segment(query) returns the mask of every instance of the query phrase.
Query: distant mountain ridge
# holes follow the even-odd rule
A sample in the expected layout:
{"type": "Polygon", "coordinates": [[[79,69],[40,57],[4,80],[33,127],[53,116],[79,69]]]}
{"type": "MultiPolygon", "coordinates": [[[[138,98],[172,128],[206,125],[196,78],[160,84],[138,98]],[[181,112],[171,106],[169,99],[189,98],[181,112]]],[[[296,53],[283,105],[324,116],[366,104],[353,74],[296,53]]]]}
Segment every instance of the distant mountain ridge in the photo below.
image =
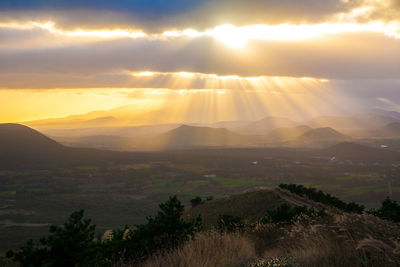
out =
{"type": "Polygon", "coordinates": [[[18,153],[23,152],[29,154],[39,153],[40,151],[48,153],[53,153],[53,152],[62,150],[63,146],[39,132],[33,129],[23,125],[17,124],[5,123],[7,124],[0,124],[0,153],[18,153]]]}
{"type": "MultiPolygon", "coordinates": [[[[140,140],[135,139],[131,146],[148,147],[160,153],[164,150],[175,150],[188,149],[197,153],[233,153],[260,153],[264,155],[279,155],[283,157],[291,157],[295,155],[302,157],[318,156],[339,157],[345,158],[383,160],[381,159],[400,160],[400,153],[386,149],[370,147],[349,143],[343,143],[321,150],[307,150],[300,152],[296,149],[292,150],[288,148],[275,148],[257,145],[263,141],[262,137],[256,136],[241,135],[225,129],[182,125],[175,129],[159,136],[140,140]],[[207,152],[203,150],[207,148],[213,148],[207,152]]],[[[61,145],[37,131],[26,126],[15,124],[0,124],[0,168],[10,168],[23,169],[33,167],[63,166],[93,164],[102,164],[108,162],[130,163],[136,161],[142,161],[148,153],[136,152],[123,152],[67,147],[61,145]]],[[[329,138],[340,138],[344,136],[331,129],[322,128],[309,131],[301,136],[321,140],[326,138],[325,134],[329,132],[329,138]]],[[[99,136],[100,140],[107,137],[99,136]]],[[[119,138],[114,141],[119,142],[119,138]]]]}
{"type": "Polygon", "coordinates": [[[351,138],[348,137],[329,127],[321,127],[323,128],[318,128],[310,130],[306,132],[297,138],[296,141],[308,143],[312,142],[329,141],[335,141],[340,142],[345,141],[349,141],[351,138]]]}
{"type": "Polygon", "coordinates": [[[251,144],[252,140],[247,137],[223,128],[199,127],[186,125],[182,125],[164,134],[154,137],[149,140],[145,141],[140,145],[145,148],[162,149],[176,149],[183,148],[206,147],[217,147],[240,146],[247,144],[251,144]]]}

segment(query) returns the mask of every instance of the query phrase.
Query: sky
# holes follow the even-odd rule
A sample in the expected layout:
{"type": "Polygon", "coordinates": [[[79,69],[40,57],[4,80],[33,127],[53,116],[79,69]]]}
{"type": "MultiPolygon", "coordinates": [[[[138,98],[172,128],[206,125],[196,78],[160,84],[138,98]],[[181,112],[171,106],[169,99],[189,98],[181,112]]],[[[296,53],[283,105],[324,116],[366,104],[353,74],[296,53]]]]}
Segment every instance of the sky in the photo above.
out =
{"type": "Polygon", "coordinates": [[[0,5],[0,122],[21,122],[50,118],[57,118],[103,110],[113,115],[114,110],[124,106],[135,106],[142,113],[163,110],[162,116],[175,116],[176,120],[212,122],[221,120],[256,119],[266,116],[287,116],[295,119],[330,114],[344,114],[370,108],[378,108],[400,111],[400,0],[189,0],[124,0],[120,1],[102,0],[79,1],[75,0],[1,0],[0,5]]]}

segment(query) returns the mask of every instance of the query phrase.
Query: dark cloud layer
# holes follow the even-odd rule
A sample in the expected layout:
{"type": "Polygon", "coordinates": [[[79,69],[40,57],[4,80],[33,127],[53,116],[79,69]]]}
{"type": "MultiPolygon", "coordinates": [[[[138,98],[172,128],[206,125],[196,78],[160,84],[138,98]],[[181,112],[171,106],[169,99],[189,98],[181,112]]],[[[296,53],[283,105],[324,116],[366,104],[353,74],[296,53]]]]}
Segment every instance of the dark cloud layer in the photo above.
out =
{"type": "Polygon", "coordinates": [[[341,12],[346,12],[359,5],[363,0],[351,0],[347,1],[337,0],[216,0],[176,0],[166,1],[162,0],[152,1],[143,0],[129,1],[116,1],[106,0],[99,1],[91,0],[85,1],[37,0],[33,1],[23,0],[15,0],[13,1],[0,1],[0,10],[3,11],[0,16],[6,19],[24,18],[45,19],[53,19],[64,27],[74,27],[79,26],[94,27],[102,25],[127,25],[142,28],[149,32],[157,32],[173,28],[195,28],[200,30],[221,24],[228,23],[238,25],[261,24],[272,24],[288,22],[294,23],[322,21],[332,15],[341,12]]]}
{"type": "MultiPolygon", "coordinates": [[[[163,72],[186,71],[227,75],[256,76],[262,75],[273,76],[314,77],[332,79],[360,79],[364,78],[387,79],[400,77],[400,40],[393,39],[373,34],[362,34],[358,35],[341,35],[316,41],[303,42],[271,42],[253,41],[242,51],[228,48],[221,43],[211,38],[200,38],[192,39],[180,38],[167,41],[142,39],[136,40],[125,40],[41,49],[22,49],[4,48],[0,49],[0,72],[4,74],[63,74],[70,80],[74,80],[74,76],[87,76],[108,73],[120,73],[126,71],[138,71],[149,70],[163,72]]],[[[7,86],[3,76],[2,85],[7,86]]]]}

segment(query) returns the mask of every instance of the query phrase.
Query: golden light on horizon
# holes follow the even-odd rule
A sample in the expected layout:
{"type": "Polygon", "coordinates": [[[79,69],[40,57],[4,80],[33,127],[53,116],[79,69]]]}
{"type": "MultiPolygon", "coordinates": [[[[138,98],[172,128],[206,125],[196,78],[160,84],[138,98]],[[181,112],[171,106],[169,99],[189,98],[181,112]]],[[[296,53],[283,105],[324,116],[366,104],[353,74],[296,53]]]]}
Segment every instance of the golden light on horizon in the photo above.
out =
{"type": "Polygon", "coordinates": [[[228,75],[220,75],[212,73],[190,72],[186,71],[170,72],[166,72],[143,70],[145,71],[132,71],[128,72],[131,76],[136,77],[150,78],[156,76],[170,76],[174,77],[178,79],[180,78],[185,79],[185,78],[194,79],[208,79],[212,80],[214,79],[218,80],[247,81],[254,82],[259,81],[263,79],[285,79],[289,80],[291,79],[295,80],[299,79],[299,80],[315,82],[320,82],[325,83],[330,81],[329,79],[308,77],[288,77],[282,76],[278,77],[261,75],[259,76],[250,76],[228,75]]]}
{"type": "Polygon", "coordinates": [[[108,39],[121,38],[141,38],[147,36],[142,30],[134,29],[122,29],[118,28],[112,29],[95,29],[97,30],[79,28],[72,30],[66,30],[56,26],[56,22],[52,21],[33,21],[17,22],[0,22],[0,28],[4,28],[20,30],[27,30],[40,29],[45,30],[52,34],[57,35],[68,37],[88,37],[108,39]]]}
{"type": "Polygon", "coordinates": [[[253,40],[270,41],[295,41],[319,38],[330,35],[335,35],[347,33],[366,33],[366,32],[382,34],[391,38],[400,39],[400,24],[396,22],[373,21],[366,23],[346,22],[356,15],[347,15],[350,16],[346,20],[344,15],[339,17],[336,21],[317,24],[291,24],[287,23],[274,25],[261,24],[241,26],[237,26],[229,24],[219,25],[212,28],[201,31],[193,29],[173,30],[160,33],[147,33],[142,29],[131,28],[91,29],[78,28],[70,30],[64,29],[56,25],[55,21],[24,21],[0,22],[0,28],[20,30],[28,30],[39,29],[47,31],[51,34],[68,38],[74,38],[115,39],[128,38],[133,39],[142,38],[146,38],[150,40],[159,40],[172,39],[184,37],[188,38],[211,37],[232,48],[237,49],[243,49],[249,41],[253,40]]]}
{"type": "Polygon", "coordinates": [[[122,112],[122,116],[138,116],[136,123],[140,125],[145,124],[157,123],[157,115],[149,115],[152,111],[166,109],[164,114],[171,123],[188,120],[197,121],[232,120],[245,114],[248,118],[257,119],[267,110],[272,113],[278,113],[284,111],[290,113],[297,109],[297,113],[315,113],[318,106],[327,104],[320,101],[328,93],[326,85],[330,80],[305,77],[298,78],[288,77],[269,77],[265,76],[253,77],[242,77],[234,75],[224,76],[213,74],[186,72],[167,73],[148,71],[143,71],[131,74],[140,79],[157,79],[158,75],[169,75],[166,85],[170,84],[180,89],[162,88],[124,88],[72,89],[25,90],[1,89],[0,94],[0,122],[20,122],[51,118],[60,118],[68,116],[87,113],[101,117],[115,115],[107,115],[107,110],[114,109],[127,105],[134,105],[136,109],[122,112]],[[197,79],[203,79],[204,89],[191,89],[184,86],[192,83],[197,79]]]}

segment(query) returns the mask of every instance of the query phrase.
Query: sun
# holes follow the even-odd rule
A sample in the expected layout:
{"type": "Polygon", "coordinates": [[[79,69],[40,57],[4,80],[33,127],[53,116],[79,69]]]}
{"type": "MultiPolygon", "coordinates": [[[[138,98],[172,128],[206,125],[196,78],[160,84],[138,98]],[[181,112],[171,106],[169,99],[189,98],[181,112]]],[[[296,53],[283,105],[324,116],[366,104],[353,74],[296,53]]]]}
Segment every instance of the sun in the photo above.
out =
{"type": "Polygon", "coordinates": [[[213,29],[209,31],[209,35],[210,35],[227,46],[233,48],[237,49],[241,49],[245,47],[247,42],[247,40],[244,35],[240,33],[238,28],[232,25],[228,24],[224,25],[218,26],[213,29]]]}

